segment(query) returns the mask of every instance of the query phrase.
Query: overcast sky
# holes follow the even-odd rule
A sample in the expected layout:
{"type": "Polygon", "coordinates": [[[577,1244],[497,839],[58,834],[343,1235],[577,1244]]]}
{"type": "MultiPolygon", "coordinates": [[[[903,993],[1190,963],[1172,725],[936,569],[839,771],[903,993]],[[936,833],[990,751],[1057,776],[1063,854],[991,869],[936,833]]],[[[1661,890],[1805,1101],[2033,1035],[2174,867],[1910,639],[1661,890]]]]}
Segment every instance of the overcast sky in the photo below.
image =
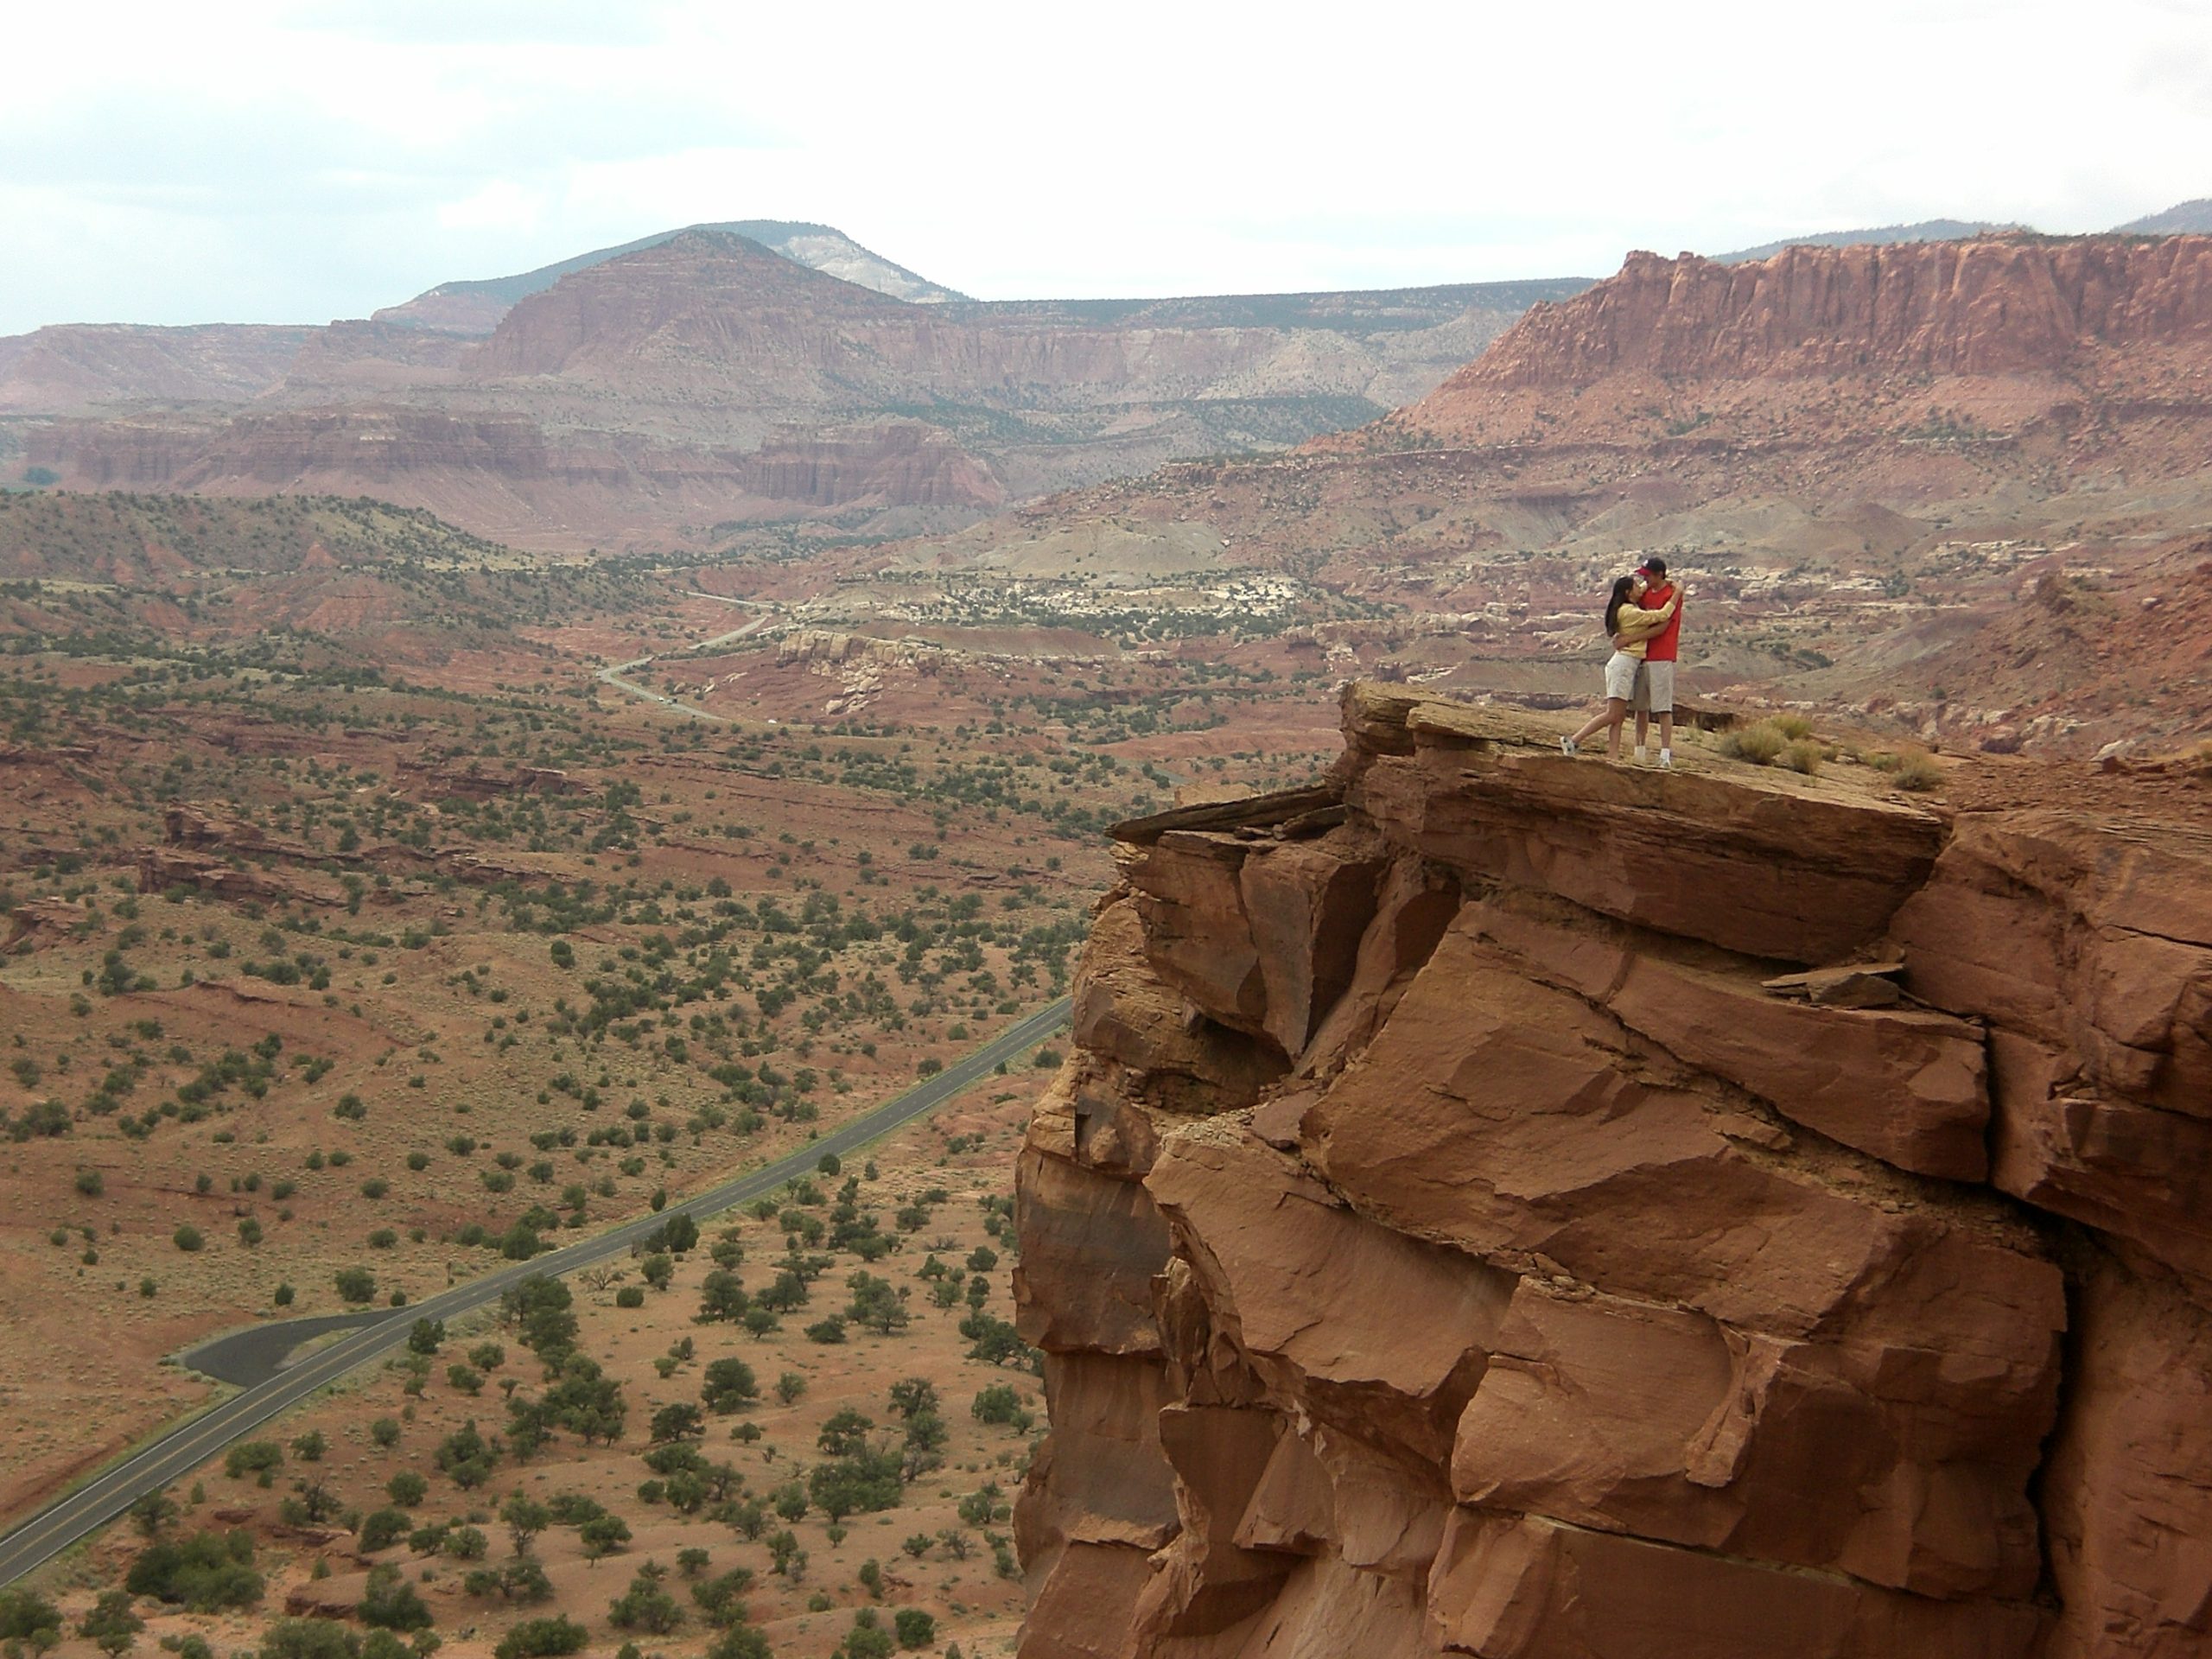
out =
{"type": "Polygon", "coordinates": [[[2055,232],[2096,229],[2212,191],[2212,0],[1928,0],[1834,8],[1722,3],[1209,5],[1178,3],[777,6],[612,0],[167,0],[144,4],[10,7],[0,115],[0,334],[58,321],[326,321],[397,302],[442,280],[505,274],[686,222],[753,217],[823,220],[923,275],[980,297],[1124,296],[1377,286],[1611,272],[1628,249],[1719,251],[1796,233],[1944,216],[2026,221],[2055,232]]]}

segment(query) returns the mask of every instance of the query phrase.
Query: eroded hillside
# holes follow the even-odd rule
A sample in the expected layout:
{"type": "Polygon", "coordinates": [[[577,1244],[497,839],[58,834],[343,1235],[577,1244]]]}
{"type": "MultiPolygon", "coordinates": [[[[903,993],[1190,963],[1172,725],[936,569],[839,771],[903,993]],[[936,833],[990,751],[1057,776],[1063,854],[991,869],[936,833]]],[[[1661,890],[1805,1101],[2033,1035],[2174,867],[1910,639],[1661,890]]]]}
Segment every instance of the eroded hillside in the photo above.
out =
{"type": "Polygon", "coordinates": [[[1025,1659],[1465,1654],[1498,1659],[1638,1656],[2164,1655],[2197,1650],[2212,1605],[2202,1553],[2212,1465],[2202,1404],[2212,1326],[2204,1103],[2212,1096],[2212,856],[2200,782],[2176,794],[2011,786],[1955,817],[1850,782],[1783,779],[1717,760],[1688,775],[1626,772],[1560,757],[1549,730],[1503,712],[1357,684],[1344,699],[1346,752],[1325,786],[1124,825],[1121,882],[1099,909],[1077,988],[1077,1055],[1033,1118],[1020,1178],[1020,1329],[1045,1351],[1052,1428],[1016,1516],[1035,1590],[1025,1659]]]}

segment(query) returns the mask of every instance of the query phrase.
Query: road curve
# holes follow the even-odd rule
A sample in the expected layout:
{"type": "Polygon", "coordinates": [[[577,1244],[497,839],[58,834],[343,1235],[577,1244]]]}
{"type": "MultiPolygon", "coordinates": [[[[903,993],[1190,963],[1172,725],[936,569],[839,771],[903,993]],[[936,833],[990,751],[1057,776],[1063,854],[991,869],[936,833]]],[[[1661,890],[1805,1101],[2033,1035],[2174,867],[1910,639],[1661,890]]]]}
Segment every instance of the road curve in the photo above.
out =
{"type": "MultiPolygon", "coordinates": [[[[722,723],[735,723],[731,717],[707,710],[648,689],[625,677],[629,672],[649,665],[663,655],[677,654],[663,652],[604,667],[595,673],[595,679],[664,709],[695,718],[722,723]]],[[[765,602],[686,590],[687,595],[751,607],[764,613],[734,629],[683,648],[686,652],[708,651],[753,633],[773,619],[775,607],[765,602]]]]}
{"type": "MultiPolygon", "coordinates": [[[[575,1243],[506,1267],[390,1313],[212,1408],[179,1423],[116,1465],[49,1505],[0,1539],[0,1586],[11,1582],[123,1513],[140,1497],[182,1477],[223,1447],[362,1364],[402,1343],[416,1319],[451,1319],[480,1308],[528,1276],[564,1274],[622,1255],[655,1227],[678,1213],[702,1219],[754,1198],[812,1169],[824,1154],[850,1153],[951,1098],[1058,1028],[1069,1016],[1071,1000],[1064,997],[1021,1020],[983,1046],[895,1098],[766,1166],[575,1243]]],[[[316,1334],[307,1329],[288,1348],[316,1334]]]]}

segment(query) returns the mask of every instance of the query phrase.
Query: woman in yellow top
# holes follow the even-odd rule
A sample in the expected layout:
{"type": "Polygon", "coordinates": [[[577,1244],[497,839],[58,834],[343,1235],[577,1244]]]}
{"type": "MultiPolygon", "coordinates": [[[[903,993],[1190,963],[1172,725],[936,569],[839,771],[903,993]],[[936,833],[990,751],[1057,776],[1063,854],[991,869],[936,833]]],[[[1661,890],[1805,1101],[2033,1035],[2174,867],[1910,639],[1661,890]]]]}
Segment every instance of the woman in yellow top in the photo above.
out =
{"type": "Polygon", "coordinates": [[[1580,743],[1603,728],[1609,728],[1608,759],[1619,760],[1622,728],[1629,712],[1637,668],[1644,657],[1650,640],[1667,626],[1680,604],[1680,588],[1659,609],[1638,610],[1634,603],[1649,584],[1641,574],[1618,578],[1614,582],[1604,613],[1605,630],[1616,646],[1604,671],[1607,705],[1573,735],[1561,739],[1562,753],[1571,757],[1578,753],[1580,743]]]}

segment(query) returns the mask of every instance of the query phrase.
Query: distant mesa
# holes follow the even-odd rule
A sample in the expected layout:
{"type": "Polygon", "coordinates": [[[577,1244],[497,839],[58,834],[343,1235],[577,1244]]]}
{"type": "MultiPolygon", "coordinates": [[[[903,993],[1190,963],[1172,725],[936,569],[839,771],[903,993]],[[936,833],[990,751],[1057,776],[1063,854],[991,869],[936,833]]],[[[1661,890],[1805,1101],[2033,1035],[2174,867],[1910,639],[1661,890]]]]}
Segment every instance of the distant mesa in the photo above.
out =
{"type": "Polygon", "coordinates": [[[1792,246],[1835,247],[1891,245],[1968,239],[1994,232],[2028,229],[2020,224],[1939,218],[1914,223],[1808,234],[1713,255],[1714,263],[1731,264],[1764,260],[1792,246]]]}
{"type": "MultiPolygon", "coordinates": [[[[2035,227],[2018,221],[1991,221],[1939,218],[1910,223],[1799,235],[1710,256],[1715,263],[1729,264],[1763,261],[1792,246],[1837,247],[1966,240],[2008,232],[2034,232],[2035,227]]],[[[2212,197],[2183,201],[2169,208],[2113,226],[2110,234],[2159,236],[2212,233],[2212,197]]]]}
{"type": "Polygon", "coordinates": [[[2197,234],[2212,233],[2212,197],[2189,200],[2157,213],[2147,215],[2114,227],[2120,233],[2155,235],[2197,234]]]}
{"type": "Polygon", "coordinates": [[[79,330],[0,342],[0,411],[27,416],[16,453],[65,488],[180,490],[217,495],[361,493],[435,512],[514,546],[571,549],[712,538],[724,527],[829,517],[876,537],[959,527],[1002,505],[1190,455],[1264,452],[1363,423],[1430,391],[1534,303],[1580,292],[1580,279],[1365,291],[1116,301],[972,302],[888,264],[825,226],[766,226],[785,250],[726,226],[702,226],[492,283],[449,284],[407,306],[279,339],[271,331],[230,330],[194,346],[186,378],[176,331],[119,329],[119,342],[79,330]],[[140,384],[176,388],[157,406],[132,393],[140,384]]]}
{"type": "Polygon", "coordinates": [[[460,334],[489,334],[515,303],[553,287],[563,276],[700,232],[718,232],[746,238],[799,265],[913,304],[939,304],[966,297],[873,252],[834,227],[812,222],[752,219],[677,227],[510,276],[441,283],[406,303],[378,310],[371,321],[460,334]]]}

